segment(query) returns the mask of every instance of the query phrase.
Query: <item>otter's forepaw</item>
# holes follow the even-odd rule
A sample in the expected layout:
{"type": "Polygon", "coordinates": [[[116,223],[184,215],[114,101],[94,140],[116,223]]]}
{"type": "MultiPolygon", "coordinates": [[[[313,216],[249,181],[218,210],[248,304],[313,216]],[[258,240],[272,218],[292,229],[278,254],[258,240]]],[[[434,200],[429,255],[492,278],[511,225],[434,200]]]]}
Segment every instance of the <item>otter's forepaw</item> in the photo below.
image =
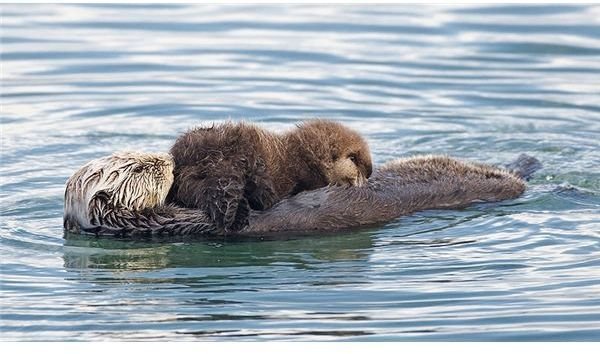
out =
{"type": "Polygon", "coordinates": [[[225,228],[225,234],[229,234],[240,230],[247,226],[249,222],[248,221],[250,213],[250,208],[248,202],[246,198],[242,198],[239,202],[235,217],[233,221],[230,226],[225,228]]]}
{"type": "Polygon", "coordinates": [[[250,207],[247,200],[243,194],[243,189],[242,185],[231,180],[222,179],[218,182],[218,186],[211,195],[206,197],[206,210],[208,214],[213,221],[220,232],[225,234],[237,231],[247,225],[250,207]]]}
{"type": "Polygon", "coordinates": [[[231,199],[216,201],[208,206],[207,212],[216,227],[221,234],[229,234],[240,230],[248,224],[249,210],[248,201],[244,198],[239,199],[231,199]]]}

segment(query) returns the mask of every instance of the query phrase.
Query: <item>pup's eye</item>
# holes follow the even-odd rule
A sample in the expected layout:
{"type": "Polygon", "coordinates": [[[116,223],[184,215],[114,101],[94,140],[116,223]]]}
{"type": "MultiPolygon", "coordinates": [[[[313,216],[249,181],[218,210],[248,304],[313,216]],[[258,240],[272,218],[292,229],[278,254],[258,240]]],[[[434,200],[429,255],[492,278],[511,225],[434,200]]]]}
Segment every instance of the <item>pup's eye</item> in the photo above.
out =
{"type": "Polygon", "coordinates": [[[348,158],[354,163],[358,162],[357,161],[357,155],[355,154],[351,154],[347,156],[349,157],[348,158]]]}

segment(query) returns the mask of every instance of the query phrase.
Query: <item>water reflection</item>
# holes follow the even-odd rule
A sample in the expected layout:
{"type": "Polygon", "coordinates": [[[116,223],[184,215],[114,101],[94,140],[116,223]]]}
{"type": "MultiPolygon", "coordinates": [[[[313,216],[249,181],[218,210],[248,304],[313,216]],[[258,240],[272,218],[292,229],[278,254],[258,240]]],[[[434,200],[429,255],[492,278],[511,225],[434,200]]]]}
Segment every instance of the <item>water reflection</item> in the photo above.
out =
{"type": "Polygon", "coordinates": [[[287,264],[300,268],[306,268],[315,263],[358,260],[366,260],[372,251],[373,239],[369,233],[357,233],[309,237],[294,240],[246,241],[212,241],[204,240],[173,243],[133,241],[65,233],[64,267],[68,269],[89,268],[123,270],[156,269],[186,267],[220,267],[263,266],[287,264]]]}

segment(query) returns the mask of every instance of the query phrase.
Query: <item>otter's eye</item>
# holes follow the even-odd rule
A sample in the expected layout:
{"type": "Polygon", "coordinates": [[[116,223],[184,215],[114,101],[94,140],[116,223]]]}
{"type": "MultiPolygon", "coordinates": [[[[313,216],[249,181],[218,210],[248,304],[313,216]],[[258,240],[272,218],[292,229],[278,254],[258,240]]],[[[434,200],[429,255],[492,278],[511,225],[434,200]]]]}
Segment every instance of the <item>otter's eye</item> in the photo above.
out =
{"type": "Polygon", "coordinates": [[[358,159],[356,154],[351,154],[349,155],[348,156],[348,157],[352,162],[356,164],[357,163],[357,159],[358,159]]]}
{"type": "Polygon", "coordinates": [[[137,166],[131,171],[134,173],[141,173],[143,171],[143,167],[141,166],[137,166]]]}

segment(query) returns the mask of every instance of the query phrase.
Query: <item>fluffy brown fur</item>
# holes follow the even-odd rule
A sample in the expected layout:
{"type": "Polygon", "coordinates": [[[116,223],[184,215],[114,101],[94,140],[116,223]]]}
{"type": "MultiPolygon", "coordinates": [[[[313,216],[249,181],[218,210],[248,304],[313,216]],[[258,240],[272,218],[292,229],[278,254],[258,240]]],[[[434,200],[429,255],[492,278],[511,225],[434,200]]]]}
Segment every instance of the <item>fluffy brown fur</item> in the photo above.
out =
{"type": "Polygon", "coordinates": [[[200,209],[206,212],[219,228],[226,233],[242,229],[246,225],[250,210],[265,210],[283,198],[300,192],[330,185],[362,185],[373,171],[368,145],[359,134],[338,123],[324,120],[312,120],[301,123],[293,130],[284,134],[275,134],[251,124],[230,122],[209,127],[192,129],[178,138],[171,151],[175,161],[175,179],[168,199],[183,207],[200,209]]]}

